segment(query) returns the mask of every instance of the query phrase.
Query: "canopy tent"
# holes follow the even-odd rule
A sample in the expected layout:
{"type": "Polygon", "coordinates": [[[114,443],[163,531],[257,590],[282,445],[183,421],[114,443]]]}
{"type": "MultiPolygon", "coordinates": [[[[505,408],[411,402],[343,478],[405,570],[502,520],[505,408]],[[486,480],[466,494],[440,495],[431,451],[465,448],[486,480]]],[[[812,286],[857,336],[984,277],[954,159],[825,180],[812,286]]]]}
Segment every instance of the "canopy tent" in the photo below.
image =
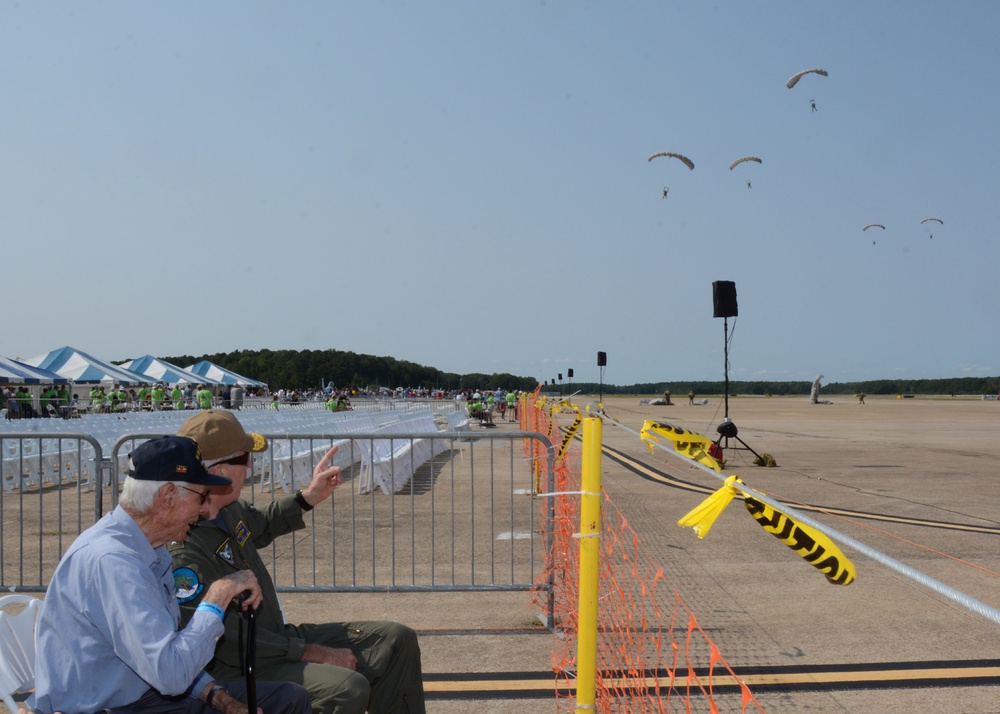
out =
{"type": "Polygon", "coordinates": [[[120,366],[140,375],[169,385],[204,384],[211,386],[223,386],[223,382],[196,374],[173,364],[150,355],[147,355],[124,363],[120,366]]]}
{"type": "Polygon", "coordinates": [[[54,372],[73,383],[134,386],[154,383],[155,380],[100,360],[70,346],[66,346],[24,361],[31,365],[54,372]]]}
{"type": "Polygon", "coordinates": [[[231,371],[206,360],[203,360],[191,366],[186,369],[202,378],[206,378],[219,381],[227,385],[238,384],[245,387],[267,387],[266,383],[251,379],[231,371]]]}
{"type": "Polygon", "coordinates": [[[0,383],[15,384],[42,384],[67,383],[69,380],[47,370],[32,366],[15,360],[0,356],[0,383]]]}

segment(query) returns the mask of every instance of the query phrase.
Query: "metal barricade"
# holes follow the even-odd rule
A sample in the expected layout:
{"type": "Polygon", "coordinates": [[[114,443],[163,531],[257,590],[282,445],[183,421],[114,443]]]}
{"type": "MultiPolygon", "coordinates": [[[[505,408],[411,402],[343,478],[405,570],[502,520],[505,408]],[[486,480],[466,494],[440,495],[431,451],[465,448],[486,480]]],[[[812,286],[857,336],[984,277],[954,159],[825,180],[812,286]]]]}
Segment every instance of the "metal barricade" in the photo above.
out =
{"type": "Polygon", "coordinates": [[[43,591],[59,559],[73,540],[100,517],[108,497],[101,485],[107,480],[102,451],[99,441],[88,435],[53,432],[10,433],[0,433],[2,487],[0,491],[0,587],[7,591],[43,591]]]}
{"type": "MultiPolygon", "coordinates": [[[[260,508],[307,485],[324,454],[335,444],[338,450],[333,463],[342,467],[344,482],[327,501],[305,515],[306,527],[261,549],[279,592],[449,591],[504,591],[533,589],[542,571],[551,531],[552,499],[536,498],[537,492],[549,490],[556,449],[548,438],[535,432],[451,431],[389,433],[385,430],[365,433],[266,434],[271,448],[255,456],[243,496],[260,508]]],[[[4,457],[4,488],[0,493],[0,587],[12,591],[43,591],[59,559],[78,534],[116,505],[129,451],[158,433],[127,434],[117,439],[107,461],[96,437],[64,433],[0,434],[4,457]]]]}

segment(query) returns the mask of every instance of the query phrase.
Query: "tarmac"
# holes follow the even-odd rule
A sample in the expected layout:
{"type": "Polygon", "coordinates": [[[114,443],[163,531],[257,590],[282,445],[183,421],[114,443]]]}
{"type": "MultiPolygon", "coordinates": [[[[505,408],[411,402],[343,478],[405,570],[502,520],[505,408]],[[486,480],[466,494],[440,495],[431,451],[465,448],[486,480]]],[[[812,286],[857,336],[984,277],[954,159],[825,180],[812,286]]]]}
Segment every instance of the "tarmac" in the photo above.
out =
{"type": "MultiPolygon", "coordinates": [[[[727,411],[744,443],[729,440],[724,474],[738,474],[748,486],[805,511],[818,521],[993,608],[999,608],[1000,485],[998,481],[1000,402],[966,398],[867,398],[865,405],[847,395],[823,397],[831,404],[810,404],[807,397],[730,397],[728,408],[717,395],[706,405],[689,406],[684,396],[672,406],[641,406],[639,397],[605,397],[606,418],[603,428],[602,486],[726,660],[748,686],[762,709],[769,712],[1000,712],[1000,625],[851,548],[840,546],[856,567],[857,581],[838,587],[763,529],[734,501],[703,540],[676,522],[722,482],[662,451],[651,453],[636,434],[648,418],[712,436],[727,411]],[[776,468],[755,467],[751,450],[773,456],[776,468]]],[[[573,712],[572,700],[553,696],[553,654],[560,640],[539,623],[531,592],[475,592],[439,593],[392,592],[337,594],[282,593],[286,619],[296,622],[379,619],[401,621],[418,630],[429,713],[573,712]]],[[[738,698],[722,697],[717,711],[740,711],[738,698]]],[[[710,711],[707,701],[695,699],[691,711],[710,711]]],[[[596,398],[578,394],[573,401],[582,406],[596,398]]],[[[572,416],[562,415],[559,424],[569,426],[572,416]]],[[[501,422],[498,431],[517,428],[501,422]]]]}
{"type": "MultiPolygon", "coordinates": [[[[660,451],[652,454],[635,434],[649,418],[713,436],[727,409],[720,397],[711,397],[707,405],[640,406],[638,397],[604,398],[605,411],[622,425],[605,420],[601,484],[731,665],[748,683],[761,707],[768,712],[1000,712],[1000,630],[994,622],[848,548],[841,548],[856,566],[857,580],[848,586],[836,586],[755,523],[738,503],[729,506],[703,541],[675,522],[706,496],[678,483],[715,490],[721,482],[660,451]]],[[[1000,485],[998,481],[1000,402],[966,398],[867,398],[864,405],[849,395],[825,397],[832,404],[812,404],[804,397],[730,397],[728,412],[747,447],[774,456],[777,468],[752,466],[753,454],[741,448],[726,448],[727,474],[736,473],[752,487],[793,506],[806,504],[840,512],[840,516],[808,511],[813,518],[992,607],[999,608],[1000,485]]],[[[554,634],[537,626],[529,592],[427,594],[285,595],[286,614],[293,622],[335,617],[394,619],[419,631],[430,713],[445,714],[573,711],[572,701],[552,697],[554,634]]],[[[738,702],[721,702],[719,711],[739,711],[738,702]]],[[[710,711],[707,702],[695,700],[693,711],[710,711]]],[[[576,395],[581,406],[594,398],[576,395]]]]}

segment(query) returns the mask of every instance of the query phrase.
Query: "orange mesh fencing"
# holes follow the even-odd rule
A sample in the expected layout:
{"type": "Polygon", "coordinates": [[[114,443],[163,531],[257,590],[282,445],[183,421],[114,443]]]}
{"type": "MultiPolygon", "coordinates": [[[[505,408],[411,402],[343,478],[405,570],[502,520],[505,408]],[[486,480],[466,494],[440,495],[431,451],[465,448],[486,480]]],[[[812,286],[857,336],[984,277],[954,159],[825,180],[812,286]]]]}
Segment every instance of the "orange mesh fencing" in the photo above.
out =
{"type": "MultiPolygon", "coordinates": [[[[738,678],[647,549],[610,498],[603,492],[597,652],[597,712],[657,713],[683,711],[764,711],[745,684],[738,678]]],[[[576,645],[579,593],[579,545],[573,534],[579,530],[580,497],[572,493],[580,491],[580,449],[570,447],[556,464],[550,489],[555,495],[552,541],[545,569],[537,581],[536,604],[552,599],[555,629],[564,636],[556,641],[553,658],[558,711],[572,711],[568,701],[575,697],[576,645]]],[[[554,443],[559,443],[558,409],[534,400],[522,413],[522,428],[547,434],[554,443]]],[[[539,476],[540,484],[549,484],[547,472],[539,476]]]]}

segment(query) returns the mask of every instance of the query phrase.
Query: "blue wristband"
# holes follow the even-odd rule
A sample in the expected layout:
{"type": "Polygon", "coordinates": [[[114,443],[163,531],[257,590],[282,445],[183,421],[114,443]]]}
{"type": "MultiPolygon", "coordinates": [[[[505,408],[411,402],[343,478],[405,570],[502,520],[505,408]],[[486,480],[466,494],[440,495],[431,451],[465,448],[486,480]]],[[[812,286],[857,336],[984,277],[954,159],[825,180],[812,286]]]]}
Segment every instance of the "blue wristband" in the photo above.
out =
{"type": "Polygon", "coordinates": [[[202,602],[196,607],[196,611],[202,610],[212,612],[218,616],[220,620],[224,620],[224,611],[218,604],[202,602]]]}

